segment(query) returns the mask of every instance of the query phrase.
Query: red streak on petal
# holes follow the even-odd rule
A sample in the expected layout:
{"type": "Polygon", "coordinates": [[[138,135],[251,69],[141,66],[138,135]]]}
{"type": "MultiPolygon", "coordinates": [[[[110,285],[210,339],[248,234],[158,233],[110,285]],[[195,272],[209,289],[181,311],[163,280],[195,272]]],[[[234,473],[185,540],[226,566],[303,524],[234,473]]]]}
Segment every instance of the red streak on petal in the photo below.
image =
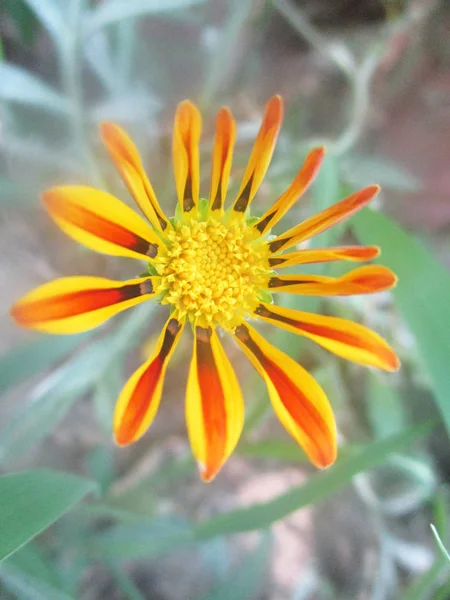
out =
{"type": "Polygon", "coordinates": [[[12,308],[11,313],[14,319],[22,323],[33,323],[44,322],[63,319],[82,314],[109,306],[141,295],[139,285],[129,285],[118,289],[97,289],[77,291],[52,297],[35,300],[25,301],[23,304],[19,303],[12,308]]]}
{"type": "Polygon", "coordinates": [[[206,480],[210,479],[216,474],[222,463],[224,457],[227,431],[226,420],[225,399],[222,385],[214,358],[210,341],[210,332],[197,326],[196,330],[197,358],[197,374],[201,397],[205,437],[206,441],[206,460],[205,469],[202,473],[202,477],[206,480]]]}
{"type": "Polygon", "coordinates": [[[55,193],[56,202],[53,198],[53,194],[49,192],[44,195],[44,202],[49,209],[50,213],[95,236],[116,245],[133,250],[139,253],[152,257],[156,256],[157,246],[150,243],[138,235],[133,233],[120,225],[109,220],[104,217],[89,211],[83,207],[67,201],[61,202],[60,198],[55,193]]]}
{"type": "Polygon", "coordinates": [[[160,379],[163,363],[160,355],[158,355],[140,377],[130,398],[119,427],[115,432],[115,438],[118,445],[126,445],[132,443],[135,439],[137,432],[149,409],[155,389],[160,379]]]}

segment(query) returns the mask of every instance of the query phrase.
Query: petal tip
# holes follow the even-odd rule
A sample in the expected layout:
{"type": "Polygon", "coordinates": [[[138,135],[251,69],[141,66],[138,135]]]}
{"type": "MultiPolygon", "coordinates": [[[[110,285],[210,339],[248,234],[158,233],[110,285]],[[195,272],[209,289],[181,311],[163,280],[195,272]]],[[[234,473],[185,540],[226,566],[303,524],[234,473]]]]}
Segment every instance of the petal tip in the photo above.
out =
{"type": "Polygon", "coordinates": [[[119,429],[115,429],[113,435],[115,444],[120,447],[125,447],[130,445],[134,443],[136,440],[129,436],[126,431],[121,430],[119,429]]]}
{"type": "Polygon", "coordinates": [[[201,462],[197,461],[198,468],[201,479],[206,483],[210,483],[214,480],[218,473],[221,467],[213,468],[212,466],[208,466],[201,462]]]}

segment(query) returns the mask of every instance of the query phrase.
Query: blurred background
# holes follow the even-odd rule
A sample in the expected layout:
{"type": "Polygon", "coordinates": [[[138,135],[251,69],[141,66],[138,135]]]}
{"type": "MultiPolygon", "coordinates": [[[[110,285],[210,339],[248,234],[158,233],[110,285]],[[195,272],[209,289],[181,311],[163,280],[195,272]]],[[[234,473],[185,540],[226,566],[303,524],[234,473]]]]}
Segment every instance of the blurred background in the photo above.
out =
{"type": "MultiPolygon", "coordinates": [[[[447,600],[450,596],[447,544],[450,408],[450,9],[448,0],[2,0],[0,4],[0,276],[1,287],[0,386],[0,559],[0,598],[26,600],[334,600],[447,600]],[[40,207],[39,193],[57,183],[98,185],[131,204],[100,143],[97,123],[109,119],[122,125],[136,141],[165,212],[173,215],[176,197],[171,167],[171,128],[176,103],[188,97],[199,105],[204,116],[202,191],[207,194],[215,112],[226,103],[239,121],[232,185],[236,187],[258,128],[265,102],[275,92],[285,96],[286,116],[274,159],[252,209],[260,215],[289,184],[311,146],[326,143],[329,152],[314,188],[283,221],[283,228],[330,205],[359,187],[378,182],[384,188],[375,206],[319,237],[321,245],[352,242],[382,246],[381,262],[396,271],[401,281],[394,292],[365,297],[292,300],[289,306],[351,318],[371,327],[387,338],[404,362],[400,373],[387,375],[349,364],[286,332],[265,329],[268,338],[308,368],[326,390],[338,418],[340,460],[322,474],[313,469],[273,416],[263,384],[230,344],[227,349],[239,375],[248,407],[245,432],[235,453],[212,484],[201,483],[190,453],[184,422],[184,389],[191,347],[189,336],[184,336],[169,369],[161,410],[150,431],[138,444],[126,449],[115,448],[110,430],[114,402],[125,380],[149,352],[167,312],[146,304],[89,333],[68,337],[31,334],[16,328],[7,315],[10,304],[33,286],[74,273],[129,279],[134,264],[85,250],[61,233],[40,207]]],[[[341,266],[326,267],[313,272],[337,274],[341,266]]]]}

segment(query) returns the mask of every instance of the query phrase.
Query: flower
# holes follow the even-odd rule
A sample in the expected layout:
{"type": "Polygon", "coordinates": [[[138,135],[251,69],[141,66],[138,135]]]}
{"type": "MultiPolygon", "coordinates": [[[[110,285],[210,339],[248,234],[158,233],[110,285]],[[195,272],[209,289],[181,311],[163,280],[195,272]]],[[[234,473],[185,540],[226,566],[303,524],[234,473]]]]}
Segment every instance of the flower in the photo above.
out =
{"type": "Polygon", "coordinates": [[[114,438],[120,446],[138,441],[152,423],[159,406],[167,365],[187,321],[192,326],[194,341],[186,394],[186,417],[190,441],[203,479],[209,481],[216,475],[237,444],[244,423],[244,404],[238,380],[221,344],[217,329],[229,332],[266,383],[272,405],[281,422],[317,467],[323,468],[334,462],[337,452],[335,419],[326,395],[314,378],[299,364],[265,340],[248,320],[265,322],[306,337],[334,353],[354,362],[390,371],[398,370],[399,362],[391,347],[377,334],[358,324],[339,318],[308,313],[273,305],[270,293],[335,296],[371,293],[392,288],[397,277],[383,265],[364,265],[338,278],[306,274],[285,275],[274,272],[289,266],[337,261],[365,262],[380,255],[377,246],[344,246],[322,249],[301,249],[285,252],[359,211],[378,193],[378,186],[371,185],[277,236],[270,236],[270,231],[312,183],[323,160],[325,148],[313,149],[290,186],[260,218],[250,218],[249,208],[268,168],[282,121],[283,105],[280,95],[272,97],[268,103],[237,196],[229,209],[224,210],[236,133],[236,126],[229,108],[222,108],[217,115],[209,199],[200,199],[199,150],[201,115],[190,101],[181,102],[176,111],[173,136],[174,173],[179,204],[174,219],[167,218],[146,175],[137,149],[124,131],[113,123],[102,123],[100,134],[120,175],[149,224],[120,200],[105,192],[82,186],[58,186],[43,193],[43,204],[57,224],[71,237],[95,251],[147,261],[149,274],[125,281],[113,281],[105,278],[76,276],[49,282],[28,293],[13,306],[10,313],[19,325],[50,333],[77,333],[94,327],[127,308],[152,299],[170,307],[170,315],[150,356],[129,379],[118,398],[114,419],[114,438]]]}

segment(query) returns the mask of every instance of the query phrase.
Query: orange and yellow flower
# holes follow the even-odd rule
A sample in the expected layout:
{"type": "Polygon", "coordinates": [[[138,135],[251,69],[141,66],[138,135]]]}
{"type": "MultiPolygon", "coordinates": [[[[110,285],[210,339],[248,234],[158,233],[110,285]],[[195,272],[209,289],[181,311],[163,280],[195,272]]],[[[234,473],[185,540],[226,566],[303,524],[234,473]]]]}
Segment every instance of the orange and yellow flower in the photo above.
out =
{"type": "Polygon", "coordinates": [[[121,128],[109,122],[101,125],[102,138],[119,173],[146,220],[110,194],[89,187],[75,186],[54,187],[43,194],[43,202],[54,221],[71,237],[97,252],[145,260],[149,274],[125,281],[79,276],[63,278],[38,287],[19,300],[10,311],[18,324],[47,333],[74,333],[93,328],[125,309],[151,299],[170,307],[170,315],[150,356],[128,380],[117,401],[114,419],[114,435],[119,446],[133,443],[145,433],[155,417],[160,402],[167,366],[187,321],[193,329],[193,350],[186,392],[186,419],[191,443],[203,480],[212,480],[235,447],[244,423],[244,403],[238,380],[221,344],[218,329],[231,334],[267,385],[270,399],[278,418],[316,466],[323,468],[334,462],[337,450],[335,420],[328,399],[316,380],[294,360],[270,344],[248,321],[263,321],[311,339],[333,353],[357,363],[394,372],[400,364],[393,350],[379,335],[358,324],[346,320],[278,307],[270,301],[272,293],[324,296],[367,294],[391,288],[397,280],[393,272],[380,265],[363,265],[338,278],[307,274],[283,275],[274,271],[285,267],[342,260],[362,263],[380,255],[377,247],[344,246],[322,249],[298,249],[286,252],[362,209],[377,193],[379,188],[373,184],[275,237],[270,231],[312,183],[324,158],[324,147],[313,149],[290,186],[260,218],[249,218],[249,209],[268,168],[282,121],[283,101],[278,95],[269,101],[238,192],[230,208],[224,208],[236,135],[235,121],[229,109],[222,107],[217,116],[209,199],[200,198],[199,142],[201,131],[201,115],[190,101],[181,102],[176,111],[173,136],[173,162],[179,206],[173,219],[167,218],[160,206],[133,142],[121,128]]]}

